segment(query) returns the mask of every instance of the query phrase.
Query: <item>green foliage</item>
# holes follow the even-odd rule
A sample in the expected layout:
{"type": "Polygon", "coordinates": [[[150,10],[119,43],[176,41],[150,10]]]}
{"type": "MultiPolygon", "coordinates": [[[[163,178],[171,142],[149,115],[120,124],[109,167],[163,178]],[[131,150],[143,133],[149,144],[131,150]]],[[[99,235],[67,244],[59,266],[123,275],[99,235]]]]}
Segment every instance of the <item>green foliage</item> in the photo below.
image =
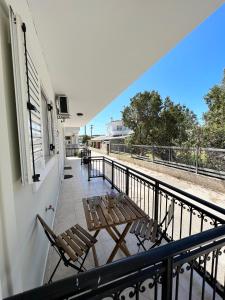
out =
{"type": "Polygon", "coordinates": [[[225,72],[221,85],[216,85],[212,87],[204,98],[208,107],[208,112],[204,114],[204,119],[205,123],[203,127],[203,137],[204,145],[212,147],[223,148],[225,147],[225,72]]]}
{"type": "Polygon", "coordinates": [[[195,131],[197,127],[196,115],[185,106],[173,103],[169,97],[166,97],[164,101],[156,90],[150,92],[146,91],[143,93],[137,93],[130,101],[130,105],[125,108],[122,113],[122,117],[125,125],[134,131],[129,143],[134,144],[176,145],[180,145],[184,143],[190,143],[192,144],[196,142],[194,138],[196,136],[195,131]]]}
{"type": "Polygon", "coordinates": [[[85,144],[89,143],[87,142],[92,138],[90,136],[86,135],[84,135],[82,139],[82,143],[85,144]]]}

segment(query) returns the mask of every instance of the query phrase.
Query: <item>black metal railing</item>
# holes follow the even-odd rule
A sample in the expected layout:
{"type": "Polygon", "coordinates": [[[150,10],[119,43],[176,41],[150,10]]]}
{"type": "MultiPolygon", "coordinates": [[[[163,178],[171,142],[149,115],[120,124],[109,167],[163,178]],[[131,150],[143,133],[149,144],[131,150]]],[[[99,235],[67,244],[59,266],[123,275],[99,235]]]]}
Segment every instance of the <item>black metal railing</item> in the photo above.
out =
{"type": "Polygon", "coordinates": [[[128,257],[117,261],[59,281],[7,298],[7,300],[35,300],[46,299],[50,300],[69,299],[86,300],[107,299],[149,299],[158,300],[187,299],[191,300],[198,299],[224,299],[224,284],[221,285],[217,280],[218,274],[218,262],[225,245],[225,224],[217,228],[213,229],[187,237],[181,240],[169,243],[157,248],[128,257]],[[210,259],[214,261],[213,272],[213,281],[211,285],[208,284],[207,269],[210,259]],[[201,279],[196,271],[196,265],[199,265],[199,260],[201,265],[203,275],[201,279]]]}
{"type": "MultiPolygon", "coordinates": [[[[92,157],[89,165],[88,172],[89,181],[92,178],[101,177],[109,182],[112,188],[125,193],[151,217],[161,223],[170,204],[173,204],[174,212],[174,217],[167,230],[167,242],[176,241],[194,234],[201,233],[209,229],[215,228],[225,223],[225,209],[224,209],[190,194],[139,171],[128,167],[105,157],[92,157]]],[[[210,263],[207,264],[206,271],[207,273],[206,280],[209,284],[213,284],[215,278],[214,274],[215,260],[212,258],[210,263]]],[[[201,259],[199,263],[195,265],[195,269],[202,277],[204,272],[201,265],[201,259]]],[[[221,253],[221,259],[224,263],[216,266],[218,268],[225,268],[225,253],[221,253]]],[[[223,277],[224,273],[222,270],[219,272],[223,277]]],[[[220,282],[223,283],[223,278],[220,278],[220,282]]]]}
{"type": "Polygon", "coordinates": [[[167,230],[168,234],[161,246],[114,262],[62,280],[23,293],[9,298],[6,300],[73,299],[86,300],[103,299],[107,300],[112,299],[119,300],[134,299],[173,300],[185,299],[192,300],[197,299],[206,300],[225,299],[225,291],[224,287],[225,273],[225,210],[211,203],[189,194],[154,178],[138,171],[104,157],[91,157],[88,166],[88,179],[101,177],[109,183],[112,188],[125,193],[143,209],[148,214],[160,223],[169,205],[173,203],[174,217],[167,230]]]}
{"type": "Polygon", "coordinates": [[[221,179],[225,179],[225,149],[212,148],[194,147],[161,146],[151,145],[138,145],[116,144],[110,143],[110,152],[118,154],[130,154],[128,155],[135,159],[140,159],[146,161],[191,172],[198,174],[202,174],[207,176],[221,179]]]}
{"type": "Polygon", "coordinates": [[[84,147],[80,147],[76,145],[66,145],[66,149],[65,147],[66,153],[66,157],[71,157],[76,156],[80,157],[81,155],[81,151],[86,150],[84,147]]]}
{"type": "Polygon", "coordinates": [[[81,161],[81,165],[84,164],[86,165],[90,163],[89,162],[91,155],[91,150],[86,148],[85,148],[81,150],[80,155],[81,161]]]}

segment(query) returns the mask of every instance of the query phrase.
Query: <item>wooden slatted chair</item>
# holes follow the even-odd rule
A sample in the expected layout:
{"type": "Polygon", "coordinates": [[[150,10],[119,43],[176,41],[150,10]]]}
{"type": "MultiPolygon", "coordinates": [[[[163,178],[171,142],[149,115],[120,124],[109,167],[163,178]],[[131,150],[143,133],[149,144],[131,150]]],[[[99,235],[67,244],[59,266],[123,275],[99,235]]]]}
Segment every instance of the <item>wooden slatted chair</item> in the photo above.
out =
{"type": "Polygon", "coordinates": [[[134,222],[131,228],[130,233],[135,235],[138,240],[137,246],[138,245],[140,250],[140,245],[145,251],[147,250],[144,244],[145,241],[147,240],[153,243],[153,245],[148,249],[151,249],[161,244],[162,241],[166,236],[168,228],[171,222],[174,217],[174,203],[172,202],[169,206],[164,218],[163,219],[160,224],[155,220],[148,217],[138,220],[134,222]]]}
{"type": "Polygon", "coordinates": [[[54,270],[49,279],[48,283],[52,282],[52,279],[61,261],[63,261],[65,266],[69,266],[75,269],[79,272],[82,272],[86,270],[83,265],[90,249],[98,241],[83,228],[77,224],[68,229],[64,232],[58,235],[56,235],[53,231],[39,215],[37,215],[37,218],[40,222],[51,244],[54,248],[58,254],[60,258],[54,270]]]}

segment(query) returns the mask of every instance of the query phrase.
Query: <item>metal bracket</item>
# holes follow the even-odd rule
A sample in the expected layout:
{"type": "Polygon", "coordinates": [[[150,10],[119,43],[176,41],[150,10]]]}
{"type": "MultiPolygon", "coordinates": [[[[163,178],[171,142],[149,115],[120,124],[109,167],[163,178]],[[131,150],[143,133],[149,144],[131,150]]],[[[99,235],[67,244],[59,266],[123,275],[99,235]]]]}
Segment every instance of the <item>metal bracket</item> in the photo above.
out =
{"type": "Polygon", "coordinates": [[[48,108],[48,111],[51,111],[53,108],[54,107],[50,104],[47,104],[48,108]]]}
{"type": "Polygon", "coordinates": [[[36,174],[32,176],[33,180],[33,182],[39,182],[40,180],[40,174],[36,174]]]}
{"type": "Polygon", "coordinates": [[[53,151],[55,148],[56,147],[52,144],[50,144],[50,151],[53,151]]]}
{"type": "Polygon", "coordinates": [[[29,102],[27,102],[27,109],[31,111],[37,111],[36,107],[31,103],[29,102]]]}

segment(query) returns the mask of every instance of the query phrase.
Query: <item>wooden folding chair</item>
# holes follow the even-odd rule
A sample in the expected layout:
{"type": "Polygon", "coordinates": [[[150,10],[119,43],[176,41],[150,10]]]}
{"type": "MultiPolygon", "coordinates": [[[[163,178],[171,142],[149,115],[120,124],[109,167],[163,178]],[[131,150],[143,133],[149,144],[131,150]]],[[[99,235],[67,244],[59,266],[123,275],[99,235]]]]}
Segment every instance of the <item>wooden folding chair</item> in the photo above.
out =
{"type": "Polygon", "coordinates": [[[60,262],[63,261],[65,266],[69,266],[75,269],[79,272],[82,272],[86,270],[83,266],[86,258],[91,247],[93,247],[97,240],[78,224],[75,225],[64,232],[58,235],[56,235],[53,231],[38,214],[37,217],[41,224],[51,244],[54,248],[58,254],[60,258],[56,265],[56,266],[51,275],[48,283],[52,282],[52,279],[59,266],[60,262]],[[78,264],[79,266],[75,265],[78,264]]]}
{"type": "Polygon", "coordinates": [[[169,206],[164,218],[163,219],[160,224],[155,220],[148,217],[134,222],[131,228],[130,233],[135,235],[138,240],[137,246],[143,246],[142,247],[145,251],[147,250],[144,244],[145,241],[147,240],[153,243],[153,245],[148,249],[151,249],[161,244],[162,241],[166,236],[168,228],[171,222],[174,217],[174,203],[172,202],[169,206]]]}

